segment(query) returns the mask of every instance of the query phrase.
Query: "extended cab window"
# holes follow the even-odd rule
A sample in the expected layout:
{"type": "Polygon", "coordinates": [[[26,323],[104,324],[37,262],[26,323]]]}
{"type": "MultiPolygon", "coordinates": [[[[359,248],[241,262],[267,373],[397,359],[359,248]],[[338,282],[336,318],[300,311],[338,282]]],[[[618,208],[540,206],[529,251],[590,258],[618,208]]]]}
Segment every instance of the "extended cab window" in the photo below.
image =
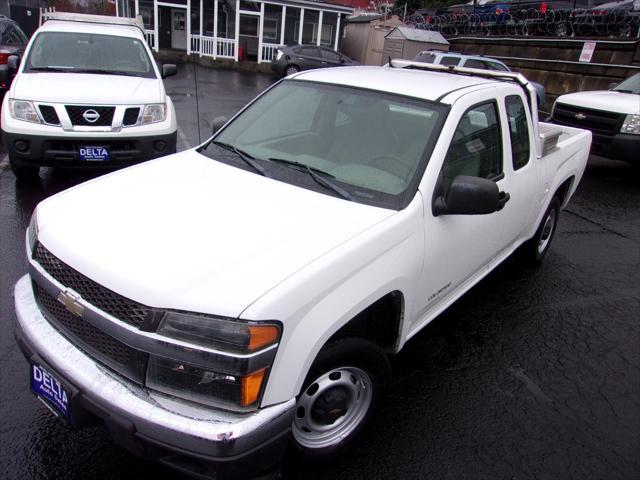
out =
{"type": "Polygon", "coordinates": [[[505,101],[509,128],[511,145],[513,166],[514,170],[521,168],[528,163],[530,155],[530,144],[528,124],[526,114],[525,107],[520,97],[516,95],[506,96],[505,101]]]}
{"type": "Polygon", "coordinates": [[[461,58],[457,57],[446,56],[441,58],[440,63],[442,65],[447,66],[454,65],[452,66],[456,66],[460,63],[460,59],[461,58]]]}
{"type": "Polygon", "coordinates": [[[453,179],[459,175],[473,176],[490,179],[496,179],[503,173],[501,139],[496,104],[492,102],[471,107],[462,117],[456,129],[442,168],[443,193],[447,191],[453,179]]]}

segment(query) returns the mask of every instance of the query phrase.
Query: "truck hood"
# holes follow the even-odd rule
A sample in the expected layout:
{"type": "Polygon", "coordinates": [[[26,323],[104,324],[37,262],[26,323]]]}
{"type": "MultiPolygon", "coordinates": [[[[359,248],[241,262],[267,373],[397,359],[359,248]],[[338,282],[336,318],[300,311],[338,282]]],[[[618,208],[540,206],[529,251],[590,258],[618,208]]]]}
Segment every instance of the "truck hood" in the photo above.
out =
{"type": "Polygon", "coordinates": [[[267,178],[215,161],[192,150],[146,163],[87,182],[43,201],[37,209],[40,242],[61,260],[91,279],[124,296],[153,307],[176,309],[236,317],[254,301],[288,277],[325,253],[395,213],[391,210],[362,205],[267,178]]]}
{"type": "Polygon", "coordinates": [[[557,102],[580,107],[626,114],[636,114],[640,113],[640,95],[613,91],[586,91],[559,96],[557,102]]]}
{"type": "Polygon", "coordinates": [[[22,73],[13,81],[13,98],[43,102],[79,104],[118,105],[127,104],[162,103],[165,99],[161,82],[157,79],[110,75],[59,73],[44,73],[22,73]]]}

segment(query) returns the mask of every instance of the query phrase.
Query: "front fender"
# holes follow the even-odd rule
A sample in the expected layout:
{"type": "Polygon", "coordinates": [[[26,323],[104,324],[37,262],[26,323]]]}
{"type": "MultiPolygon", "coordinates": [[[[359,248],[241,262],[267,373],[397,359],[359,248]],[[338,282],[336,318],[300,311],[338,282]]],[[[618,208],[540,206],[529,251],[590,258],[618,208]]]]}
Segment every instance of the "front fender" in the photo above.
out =
{"type": "Polygon", "coordinates": [[[356,236],[305,267],[270,291],[249,307],[240,317],[247,319],[276,319],[284,322],[283,334],[263,398],[263,406],[286,401],[297,395],[312,364],[318,353],[331,336],[362,311],[389,292],[400,291],[404,297],[404,318],[411,318],[415,287],[421,274],[424,244],[424,231],[422,223],[422,203],[418,194],[413,202],[405,209],[356,236]]]}

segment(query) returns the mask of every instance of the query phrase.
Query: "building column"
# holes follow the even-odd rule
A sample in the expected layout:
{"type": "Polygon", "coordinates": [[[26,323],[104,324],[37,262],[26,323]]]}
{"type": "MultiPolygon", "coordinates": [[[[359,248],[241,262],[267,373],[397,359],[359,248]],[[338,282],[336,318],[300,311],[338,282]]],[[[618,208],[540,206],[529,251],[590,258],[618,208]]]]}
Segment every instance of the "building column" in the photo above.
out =
{"type": "Polygon", "coordinates": [[[214,0],[214,9],[213,32],[213,40],[214,44],[213,55],[214,61],[217,57],[217,49],[218,43],[217,45],[218,29],[218,0],[214,0]]]}
{"type": "Polygon", "coordinates": [[[285,44],[285,31],[286,11],[286,5],[282,5],[281,29],[280,36],[280,44],[283,45],[285,44]]]}
{"type": "Polygon", "coordinates": [[[300,22],[298,36],[298,44],[302,44],[303,33],[304,25],[304,8],[301,8],[300,13],[300,22]]]}
{"type": "Polygon", "coordinates": [[[139,0],[135,0],[135,18],[137,18],[139,14],[139,0]]]}
{"type": "Polygon", "coordinates": [[[320,10],[319,13],[318,33],[317,36],[317,46],[320,46],[321,44],[322,25],[323,23],[323,10],[320,10]]]}
{"type": "Polygon", "coordinates": [[[237,63],[239,58],[238,52],[239,48],[239,9],[240,7],[239,0],[236,0],[235,19],[235,46],[234,59],[237,63]]]}
{"type": "Polygon", "coordinates": [[[116,0],[115,7],[116,5],[116,17],[117,17],[121,16],[119,14],[119,4],[121,0],[116,0]]]}
{"type": "MultiPolygon", "coordinates": [[[[199,0],[200,4],[199,5],[199,34],[200,36],[204,36],[203,27],[203,0],[199,0]]],[[[202,48],[201,51],[202,53],[202,48]]]]}
{"type": "Polygon", "coordinates": [[[191,0],[187,0],[186,23],[187,46],[187,55],[191,54],[191,0]]]}
{"type": "Polygon", "coordinates": [[[262,63],[263,43],[264,16],[265,6],[264,2],[261,2],[260,5],[259,30],[258,28],[258,51],[257,60],[258,64],[262,63]]]}
{"type": "Polygon", "coordinates": [[[157,4],[157,0],[154,0],[154,51],[158,52],[159,48],[159,12],[158,10],[159,8],[157,4]]]}
{"type": "Polygon", "coordinates": [[[336,28],[335,41],[334,50],[338,51],[339,42],[340,28],[340,22],[341,14],[339,13],[337,13],[337,23],[336,28]]]}

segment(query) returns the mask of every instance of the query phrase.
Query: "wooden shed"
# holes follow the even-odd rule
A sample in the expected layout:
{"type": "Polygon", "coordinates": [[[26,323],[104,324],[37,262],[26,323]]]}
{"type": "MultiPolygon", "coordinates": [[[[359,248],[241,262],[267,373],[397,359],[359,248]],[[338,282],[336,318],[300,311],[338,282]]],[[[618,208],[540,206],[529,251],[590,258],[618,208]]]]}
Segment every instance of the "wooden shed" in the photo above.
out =
{"type": "Polygon", "coordinates": [[[382,59],[382,64],[387,63],[389,58],[396,59],[400,59],[413,60],[418,53],[425,50],[435,50],[448,51],[450,44],[439,32],[399,26],[390,31],[385,38],[382,59]]]}
{"type": "Polygon", "coordinates": [[[379,14],[363,14],[356,16],[348,17],[341,46],[341,51],[351,58],[365,65],[380,65],[386,62],[381,62],[384,45],[385,37],[392,29],[403,24],[397,15],[387,16],[379,14]]]}

